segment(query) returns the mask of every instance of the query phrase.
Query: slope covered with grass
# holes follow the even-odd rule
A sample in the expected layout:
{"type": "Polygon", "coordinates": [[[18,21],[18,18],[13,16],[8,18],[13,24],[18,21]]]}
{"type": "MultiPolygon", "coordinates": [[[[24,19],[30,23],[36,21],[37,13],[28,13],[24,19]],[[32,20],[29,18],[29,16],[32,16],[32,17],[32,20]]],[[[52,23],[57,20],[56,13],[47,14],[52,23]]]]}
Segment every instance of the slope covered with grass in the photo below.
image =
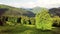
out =
{"type": "Polygon", "coordinates": [[[34,16],[34,13],[30,11],[26,10],[22,8],[17,8],[5,5],[0,5],[0,15],[9,16],[22,16],[20,15],[32,17],[34,16]]]}
{"type": "Polygon", "coordinates": [[[30,25],[32,27],[30,27],[28,25],[27,26],[19,25],[18,24],[14,26],[10,26],[8,25],[8,26],[0,26],[0,34],[60,34],[60,31],[59,28],[56,28],[51,31],[41,31],[42,30],[36,29],[34,25],[33,26],[30,25]],[[34,27],[33,26],[34,26],[34,27]]]}

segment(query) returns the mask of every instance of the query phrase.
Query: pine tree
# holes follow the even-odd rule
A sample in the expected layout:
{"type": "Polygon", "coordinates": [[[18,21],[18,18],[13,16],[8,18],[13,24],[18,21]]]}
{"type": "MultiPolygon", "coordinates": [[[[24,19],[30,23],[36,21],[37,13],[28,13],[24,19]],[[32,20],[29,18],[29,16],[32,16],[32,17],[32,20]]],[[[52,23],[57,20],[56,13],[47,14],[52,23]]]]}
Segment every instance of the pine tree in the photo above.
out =
{"type": "Polygon", "coordinates": [[[47,9],[43,8],[42,8],[39,13],[36,14],[36,27],[37,29],[46,30],[51,30],[52,28],[52,26],[53,22],[52,24],[53,21],[49,14],[47,9]]]}

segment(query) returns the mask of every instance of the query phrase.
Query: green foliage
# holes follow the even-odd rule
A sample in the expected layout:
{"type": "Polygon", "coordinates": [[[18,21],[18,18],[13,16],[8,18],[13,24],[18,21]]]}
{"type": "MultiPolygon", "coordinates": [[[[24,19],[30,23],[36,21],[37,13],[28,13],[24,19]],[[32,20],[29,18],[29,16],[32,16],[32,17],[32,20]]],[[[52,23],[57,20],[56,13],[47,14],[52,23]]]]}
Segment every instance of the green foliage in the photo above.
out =
{"type": "Polygon", "coordinates": [[[47,9],[43,8],[42,8],[39,14],[38,12],[36,15],[36,28],[43,30],[51,30],[52,28],[52,26],[53,22],[52,24],[53,21],[49,14],[47,9]]]}
{"type": "Polygon", "coordinates": [[[22,15],[21,24],[28,24],[29,22],[28,21],[28,17],[24,16],[23,17],[22,15]]]}
{"type": "Polygon", "coordinates": [[[6,24],[11,25],[13,25],[17,23],[17,18],[13,17],[8,17],[8,22],[7,20],[6,24]]]}
{"type": "Polygon", "coordinates": [[[35,25],[35,18],[33,16],[31,19],[30,17],[31,24],[34,25],[35,25]]]}
{"type": "Polygon", "coordinates": [[[26,23],[25,19],[21,19],[21,24],[26,24],[26,23]]]}
{"type": "Polygon", "coordinates": [[[35,18],[33,17],[30,18],[25,16],[26,17],[22,17],[21,22],[23,24],[25,24],[30,25],[28,24],[33,25],[35,24],[35,18]]]}
{"type": "Polygon", "coordinates": [[[53,20],[54,24],[56,24],[58,27],[60,24],[60,17],[58,16],[54,16],[53,18],[54,22],[53,20]]]}
{"type": "Polygon", "coordinates": [[[14,23],[7,21],[6,20],[6,24],[9,25],[16,25],[14,23]]]}
{"type": "Polygon", "coordinates": [[[8,21],[13,23],[17,23],[17,18],[13,17],[9,17],[11,18],[8,18],[8,21]]]}

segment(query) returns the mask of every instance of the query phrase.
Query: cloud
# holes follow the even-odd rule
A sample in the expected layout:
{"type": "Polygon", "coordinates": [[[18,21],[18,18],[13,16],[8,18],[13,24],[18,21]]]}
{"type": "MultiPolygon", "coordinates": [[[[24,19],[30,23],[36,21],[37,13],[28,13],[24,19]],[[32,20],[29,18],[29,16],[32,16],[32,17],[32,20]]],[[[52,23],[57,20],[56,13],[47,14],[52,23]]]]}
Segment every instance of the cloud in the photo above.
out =
{"type": "Polygon", "coordinates": [[[50,8],[55,7],[59,7],[60,5],[60,0],[38,0],[37,4],[38,6],[50,8]]]}
{"type": "Polygon", "coordinates": [[[60,0],[5,0],[7,1],[3,0],[0,0],[0,4],[4,4],[16,7],[20,7],[31,8],[38,6],[43,7],[50,8],[55,7],[59,7],[60,5],[60,0]]]}

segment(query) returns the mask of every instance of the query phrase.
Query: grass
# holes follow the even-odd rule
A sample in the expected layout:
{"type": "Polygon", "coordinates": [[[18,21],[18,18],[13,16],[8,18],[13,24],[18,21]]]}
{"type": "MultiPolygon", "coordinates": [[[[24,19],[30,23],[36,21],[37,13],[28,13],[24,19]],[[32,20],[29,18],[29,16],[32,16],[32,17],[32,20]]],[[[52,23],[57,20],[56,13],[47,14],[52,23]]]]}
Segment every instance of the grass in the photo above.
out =
{"type": "Polygon", "coordinates": [[[11,26],[7,25],[5,26],[0,26],[0,34],[57,34],[59,31],[56,33],[55,31],[57,30],[55,29],[52,31],[42,31],[38,29],[36,29],[34,25],[19,25],[11,26]]]}

